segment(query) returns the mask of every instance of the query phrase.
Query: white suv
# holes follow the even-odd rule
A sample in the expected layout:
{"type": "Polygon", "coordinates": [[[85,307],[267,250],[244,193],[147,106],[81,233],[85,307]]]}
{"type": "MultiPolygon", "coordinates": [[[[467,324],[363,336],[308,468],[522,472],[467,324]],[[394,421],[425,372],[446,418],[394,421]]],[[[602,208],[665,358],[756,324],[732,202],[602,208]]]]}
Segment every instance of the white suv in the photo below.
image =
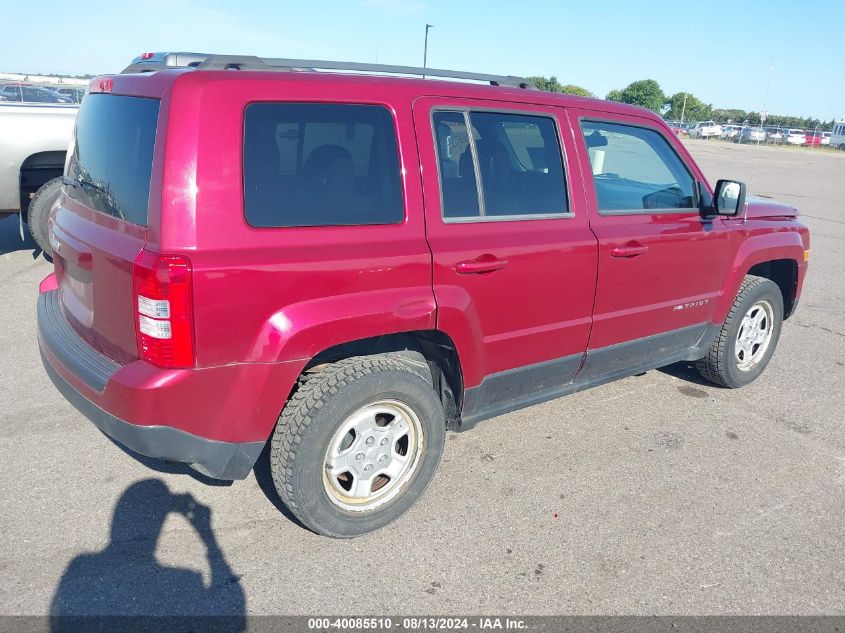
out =
{"type": "Polygon", "coordinates": [[[714,122],[712,121],[704,121],[702,122],[697,122],[689,131],[690,137],[695,138],[700,138],[719,137],[722,133],[722,127],[714,122]]]}
{"type": "Polygon", "coordinates": [[[806,135],[804,130],[798,129],[789,129],[784,132],[785,143],[793,145],[804,145],[806,142],[806,135]]]}

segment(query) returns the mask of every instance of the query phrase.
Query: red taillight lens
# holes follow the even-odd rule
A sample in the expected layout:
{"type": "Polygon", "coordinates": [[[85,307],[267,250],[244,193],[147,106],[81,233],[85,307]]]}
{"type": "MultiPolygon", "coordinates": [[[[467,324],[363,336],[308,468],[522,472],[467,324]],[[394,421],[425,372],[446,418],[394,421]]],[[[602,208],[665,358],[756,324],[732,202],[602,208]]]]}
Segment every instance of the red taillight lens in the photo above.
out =
{"type": "Polygon", "coordinates": [[[101,92],[102,93],[111,93],[113,86],[113,79],[103,79],[95,77],[89,84],[89,91],[95,93],[101,92]]]}
{"type": "Polygon", "coordinates": [[[141,59],[144,60],[152,59],[154,54],[151,52],[146,52],[141,55],[141,59]]]}
{"type": "Polygon", "coordinates": [[[192,267],[188,258],[181,255],[161,255],[142,250],[134,261],[133,274],[137,344],[139,357],[157,366],[169,368],[189,367],[194,365],[192,292],[192,267]]]}

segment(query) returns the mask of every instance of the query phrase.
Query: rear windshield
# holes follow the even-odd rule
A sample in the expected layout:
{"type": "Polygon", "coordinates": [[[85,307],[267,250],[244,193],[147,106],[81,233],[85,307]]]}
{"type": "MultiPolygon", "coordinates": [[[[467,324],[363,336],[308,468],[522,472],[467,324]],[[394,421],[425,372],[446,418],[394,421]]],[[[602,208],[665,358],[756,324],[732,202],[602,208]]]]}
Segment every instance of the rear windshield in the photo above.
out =
{"type": "Polygon", "coordinates": [[[404,220],[400,167],[395,129],[391,113],[384,107],[371,105],[299,103],[253,103],[246,108],[244,131],[244,203],[247,222],[256,227],[284,227],[387,224],[400,223],[404,220]]]}
{"type": "Polygon", "coordinates": [[[96,210],[139,225],[147,225],[150,180],[160,100],[145,98],[99,94],[86,95],[77,117],[73,151],[67,167],[67,177],[76,182],[65,187],[69,196],[96,210]]]}

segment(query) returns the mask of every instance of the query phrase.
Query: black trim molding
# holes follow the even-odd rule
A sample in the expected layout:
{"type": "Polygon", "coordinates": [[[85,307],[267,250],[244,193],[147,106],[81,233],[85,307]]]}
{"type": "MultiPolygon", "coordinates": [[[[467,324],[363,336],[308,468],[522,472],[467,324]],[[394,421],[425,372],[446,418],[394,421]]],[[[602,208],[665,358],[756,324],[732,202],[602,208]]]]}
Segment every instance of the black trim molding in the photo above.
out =
{"type": "Polygon", "coordinates": [[[722,327],[716,324],[703,323],[618,344],[550,361],[497,373],[486,377],[480,385],[465,391],[462,413],[455,430],[465,430],[472,427],[480,421],[616,380],[684,360],[696,360],[703,357],[722,327]]]}
{"type": "Polygon", "coordinates": [[[102,392],[111,377],[120,368],[119,364],[97,352],[80,337],[68,322],[61,309],[58,290],[40,293],[37,304],[37,328],[44,343],[61,363],[65,367],[92,389],[102,392]]]}

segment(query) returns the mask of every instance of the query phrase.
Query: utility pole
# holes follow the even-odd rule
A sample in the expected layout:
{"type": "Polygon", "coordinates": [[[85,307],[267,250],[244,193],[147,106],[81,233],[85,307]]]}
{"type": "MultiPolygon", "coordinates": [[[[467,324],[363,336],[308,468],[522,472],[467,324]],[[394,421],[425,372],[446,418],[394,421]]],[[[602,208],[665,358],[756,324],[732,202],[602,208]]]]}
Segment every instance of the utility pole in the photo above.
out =
{"type": "MultiPolygon", "coordinates": [[[[433,28],[433,25],[429,24],[426,24],[425,27],[424,53],[423,69],[427,68],[427,58],[428,36],[429,28],[433,28]]],[[[426,77],[423,75],[423,79],[426,77]]]]}
{"type": "Polygon", "coordinates": [[[684,93],[683,105],[682,106],[682,111],[679,124],[680,123],[681,125],[683,122],[685,112],[685,108],[687,100],[687,93],[684,93]]]}
{"type": "Polygon", "coordinates": [[[770,63],[768,71],[768,77],[764,97],[763,104],[763,108],[761,112],[761,126],[763,126],[767,117],[767,105],[772,77],[773,71],[773,65],[774,57],[772,57],[770,63]]]}

